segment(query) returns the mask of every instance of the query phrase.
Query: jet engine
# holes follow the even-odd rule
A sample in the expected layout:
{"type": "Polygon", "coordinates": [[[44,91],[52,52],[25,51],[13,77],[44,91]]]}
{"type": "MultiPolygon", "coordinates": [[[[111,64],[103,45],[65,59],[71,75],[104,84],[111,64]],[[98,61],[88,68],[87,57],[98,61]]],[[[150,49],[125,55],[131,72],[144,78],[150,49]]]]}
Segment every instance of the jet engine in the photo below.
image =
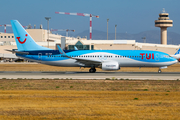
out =
{"type": "Polygon", "coordinates": [[[102,65],[102,70],[119,70],[120,68],[119,63],[117,62],[112,61],[110,62],[103,62],[102,65]]]}

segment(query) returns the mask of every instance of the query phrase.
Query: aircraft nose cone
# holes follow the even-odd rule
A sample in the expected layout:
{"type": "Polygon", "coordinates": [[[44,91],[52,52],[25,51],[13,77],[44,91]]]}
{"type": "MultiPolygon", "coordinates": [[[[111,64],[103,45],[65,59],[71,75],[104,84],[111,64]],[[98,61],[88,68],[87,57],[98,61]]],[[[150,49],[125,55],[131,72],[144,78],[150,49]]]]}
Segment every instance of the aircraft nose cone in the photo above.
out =
{"type": "Polygon", "coordinates": [[[178,60],[174,58],[173,57],[173,62],[172,60],[173,64],[179,63],[178,62],[178,60]]]}

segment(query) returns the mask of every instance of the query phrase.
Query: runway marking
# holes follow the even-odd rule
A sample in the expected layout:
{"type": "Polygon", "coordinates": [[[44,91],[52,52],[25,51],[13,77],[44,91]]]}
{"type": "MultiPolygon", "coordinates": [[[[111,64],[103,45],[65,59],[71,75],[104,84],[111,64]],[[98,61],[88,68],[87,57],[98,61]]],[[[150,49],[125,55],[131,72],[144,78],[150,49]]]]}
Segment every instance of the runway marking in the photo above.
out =
{"type": "Polygon", "coordinates": [[[180,73],[178,72],[165,72],[161,73],[151,72],[98,72],[94,73],[82,72],[62,72],[42,71],[5,71],[0,71],[0,79],[4,78],[9,79],[15,79],[19,78],[28,79],[40,79],[44,78],[53,79],[57,78],[62,79],[108,79],[124,79],[141,80],[145,79],[152,80],[176,80],[180,79],[180,73]]]}

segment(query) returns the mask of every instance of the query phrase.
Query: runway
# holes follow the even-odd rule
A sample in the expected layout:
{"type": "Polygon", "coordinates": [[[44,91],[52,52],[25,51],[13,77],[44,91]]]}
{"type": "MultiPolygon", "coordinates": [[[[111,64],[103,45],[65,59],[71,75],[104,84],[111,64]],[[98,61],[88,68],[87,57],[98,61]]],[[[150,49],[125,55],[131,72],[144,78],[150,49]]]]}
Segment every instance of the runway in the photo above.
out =
{"type": "Polygon", "coordinates": [[[160,73],[154,72],[98,72],[94,73],[84,72],[48,72],[50,71],[41,72],[37,71],[33,72],[25,71],[26,72],[20,71],[0,71],[0,79],[38,79],[76,79],[116,79],[121,80],[119,79],[130,80],[176,80],[180,79],[180,72],[164,72],[160,73]]]}

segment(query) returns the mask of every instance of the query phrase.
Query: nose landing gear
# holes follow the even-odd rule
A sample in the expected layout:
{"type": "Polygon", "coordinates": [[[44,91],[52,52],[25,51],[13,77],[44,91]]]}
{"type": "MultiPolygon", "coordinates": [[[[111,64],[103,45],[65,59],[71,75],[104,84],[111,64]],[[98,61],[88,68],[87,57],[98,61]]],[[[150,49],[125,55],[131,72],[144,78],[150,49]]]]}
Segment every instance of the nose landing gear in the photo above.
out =
{"type": "Polygon", "coordinates": [[[161,73],[162,72],[160,68],[158,71],[158,73],[161,73]]]}
{"type": "Polygon", "coordinates": [[[162,72],[161,69],[164,69],[168,67],[166,66],[162,66],[164,67],[160,67],[158,71],[158,73],[161,73],[162,72]]]}

